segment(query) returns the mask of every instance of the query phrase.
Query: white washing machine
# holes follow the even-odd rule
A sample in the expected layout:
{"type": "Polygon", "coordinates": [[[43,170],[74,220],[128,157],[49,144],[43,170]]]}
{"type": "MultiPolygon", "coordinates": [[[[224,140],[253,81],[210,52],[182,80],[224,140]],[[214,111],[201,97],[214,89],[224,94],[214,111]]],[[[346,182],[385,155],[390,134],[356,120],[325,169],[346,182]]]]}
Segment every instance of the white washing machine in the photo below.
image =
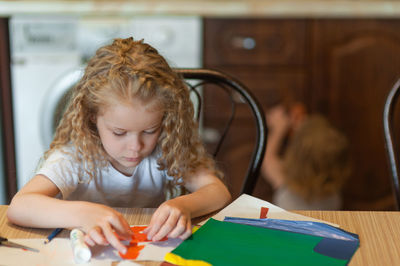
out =
{"type": "Polygon", "coordinates": [[[81,76],[86,60],[92,56],[98,47],[111,42],[113,38],[132,36],[136,39],[143,39],[157,49],[169,62],[174,67],[200,67],[202,63],[202,26],[200,17],[184,16],[174,17],[146,16],[131,18],[96,18],[60,17],[21,17],[11,17],[10,24],[11,54],[11,65],[13,108],[17,173],[17,184],[19,189],[32,178],[41,157],[50,144],[55,128],[64,105],[65,96],[81,76]]]}

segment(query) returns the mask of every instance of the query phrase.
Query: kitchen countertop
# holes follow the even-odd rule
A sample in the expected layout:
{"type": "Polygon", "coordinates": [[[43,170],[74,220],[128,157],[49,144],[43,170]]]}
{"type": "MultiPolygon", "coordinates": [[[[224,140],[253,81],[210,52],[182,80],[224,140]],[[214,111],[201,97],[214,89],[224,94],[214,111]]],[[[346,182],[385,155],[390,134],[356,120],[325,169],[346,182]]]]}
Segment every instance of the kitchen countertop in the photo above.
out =
{"type": "Polygon", "coordinates": [[[121,16],[144,15],[191,15],[221,17],[292,17],[317,18],[336,17],[340,18],[349,17],[365,17],[400,18],[400,0],[394,0],[278,0],[184,0],[130,0],[132,1],[112,0],[84,0],[80,1],[76,0],[53,1],[45,0],[17,0],[13,1],[0,1],[0,16],[24,15],[32,14],[67,15],[90,16],[121,16]]]}

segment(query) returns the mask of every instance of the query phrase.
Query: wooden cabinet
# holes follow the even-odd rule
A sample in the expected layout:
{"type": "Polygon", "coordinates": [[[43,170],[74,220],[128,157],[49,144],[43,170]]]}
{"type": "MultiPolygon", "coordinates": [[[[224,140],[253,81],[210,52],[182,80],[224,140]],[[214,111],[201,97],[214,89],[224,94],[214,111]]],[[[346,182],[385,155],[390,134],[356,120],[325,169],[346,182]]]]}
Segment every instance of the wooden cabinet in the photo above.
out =
{"type": "MultiPolygon", "coordinates": [[[[350,141],[353,172],[344,190],[344,208],[363,210],[389,210],[394,208],[394,200],[391,189],[390,173],[384,148],[382,117],[384,100],[391,87],[400,74],[400,20],[359,19],[252,19],[204,18],[204,67],[220,69],[236,77],[251,89],[265,108],[273,102],[277,93],[295,95],[295,98],[303,100],[311,111],[323,113],[340,129],[347,135],[350,141]]],[[[246,166],[242,162],[247,160],[251,154],[252,128],[245,117],[237,130],[241,138],[231,138],[230,149],[223,155],[230,160],[226,167],[228,177],[233,185],[231,189],[235,198],[238,194],[241,177],[245,171],[246,166]]],[[[253,195],[270,201],[272,189],[260,178],[253,195]]],[[[213,114],[206,114],[205,120],[212,124],[213,114]]]]}
{"type": "Polygon", "coordinates": [[[353,174],[344,191],[345,206],[352,209],[390,209],[393,203],[389,168],[385,151],[382,121],[384,102],[391,87],[400,76],[400,20],[383,20],[362,19],[358,20],[319,20],[312,24],[312,88],[312,107],[326,114],[338,127],[344,131],[351,141],[351,151],[353,163],[353,174]]]}

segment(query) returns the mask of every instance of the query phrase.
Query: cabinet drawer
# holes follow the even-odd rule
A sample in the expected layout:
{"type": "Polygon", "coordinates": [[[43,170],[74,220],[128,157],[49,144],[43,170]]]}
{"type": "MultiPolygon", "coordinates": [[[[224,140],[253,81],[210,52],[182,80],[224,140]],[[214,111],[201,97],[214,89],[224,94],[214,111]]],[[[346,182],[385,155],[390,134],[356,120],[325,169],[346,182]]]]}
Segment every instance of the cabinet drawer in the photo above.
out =
{"type": "Polygon", "coordinates": [[[234,65],[270,66],[277,65],[281,66],[288,65],[300,65],[304,63],[305,59],[306,20],[300,20],[260,19],[231,19],[205,18],[204,22],[205,44],[205,64],[214,66],[227,65],[233,66],[234,65]]]}

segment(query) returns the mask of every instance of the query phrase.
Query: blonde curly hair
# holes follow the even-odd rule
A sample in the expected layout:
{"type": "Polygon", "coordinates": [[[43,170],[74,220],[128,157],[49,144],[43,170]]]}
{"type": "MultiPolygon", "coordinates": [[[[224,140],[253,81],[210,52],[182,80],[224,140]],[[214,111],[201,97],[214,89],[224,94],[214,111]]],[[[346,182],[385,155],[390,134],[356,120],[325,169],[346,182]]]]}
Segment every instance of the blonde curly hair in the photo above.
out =
{"type": "Polygon", "coordinates": [[[167,170],[167,174],[173,177],[174,184],[182,184],[189,175],[200,168],[205,168],[222,178],[221,173],[217,171],[214,160],[207,154],[198,134],[198,126],[194,118],[194,108],[189,96],[190,92],[183,79],[174,72],[163,57],[151,46],[142,41],[134,41],[132,37],[125,39],[115,39],[113,43],[99,48],[93,58],[89,61],[82,78],[74,88],[70,102],[57,128],[49,150],[44,154],[44,159],[48,158],[51,152],[66,145],[73,145],[75,149],[74,159],[82,163],[84,170],[92,179],[99,173],[99,169],[108,163],[108,157],[101,143],[96,124],[96,117],[106,105],[130,101],[134,98],[146,102],[155,100],[157,105],[161,107],[164,114],[161,127],[161,132],[156,148],[162,153],[158,160],[159,170],[167,170]]]}
{"type": "Polygon", "coordinates": [[[323,116],[317,115],[311,115],[294,134],[289,143],[285,153],[283,162],[286,179],[285,180],[288,187],[301,196],[308,202],[329,196],[340,191],[344,183],[351,173],[351,165],[350,163],[348,141],[346,137],[329,123],[323,116]]]}

